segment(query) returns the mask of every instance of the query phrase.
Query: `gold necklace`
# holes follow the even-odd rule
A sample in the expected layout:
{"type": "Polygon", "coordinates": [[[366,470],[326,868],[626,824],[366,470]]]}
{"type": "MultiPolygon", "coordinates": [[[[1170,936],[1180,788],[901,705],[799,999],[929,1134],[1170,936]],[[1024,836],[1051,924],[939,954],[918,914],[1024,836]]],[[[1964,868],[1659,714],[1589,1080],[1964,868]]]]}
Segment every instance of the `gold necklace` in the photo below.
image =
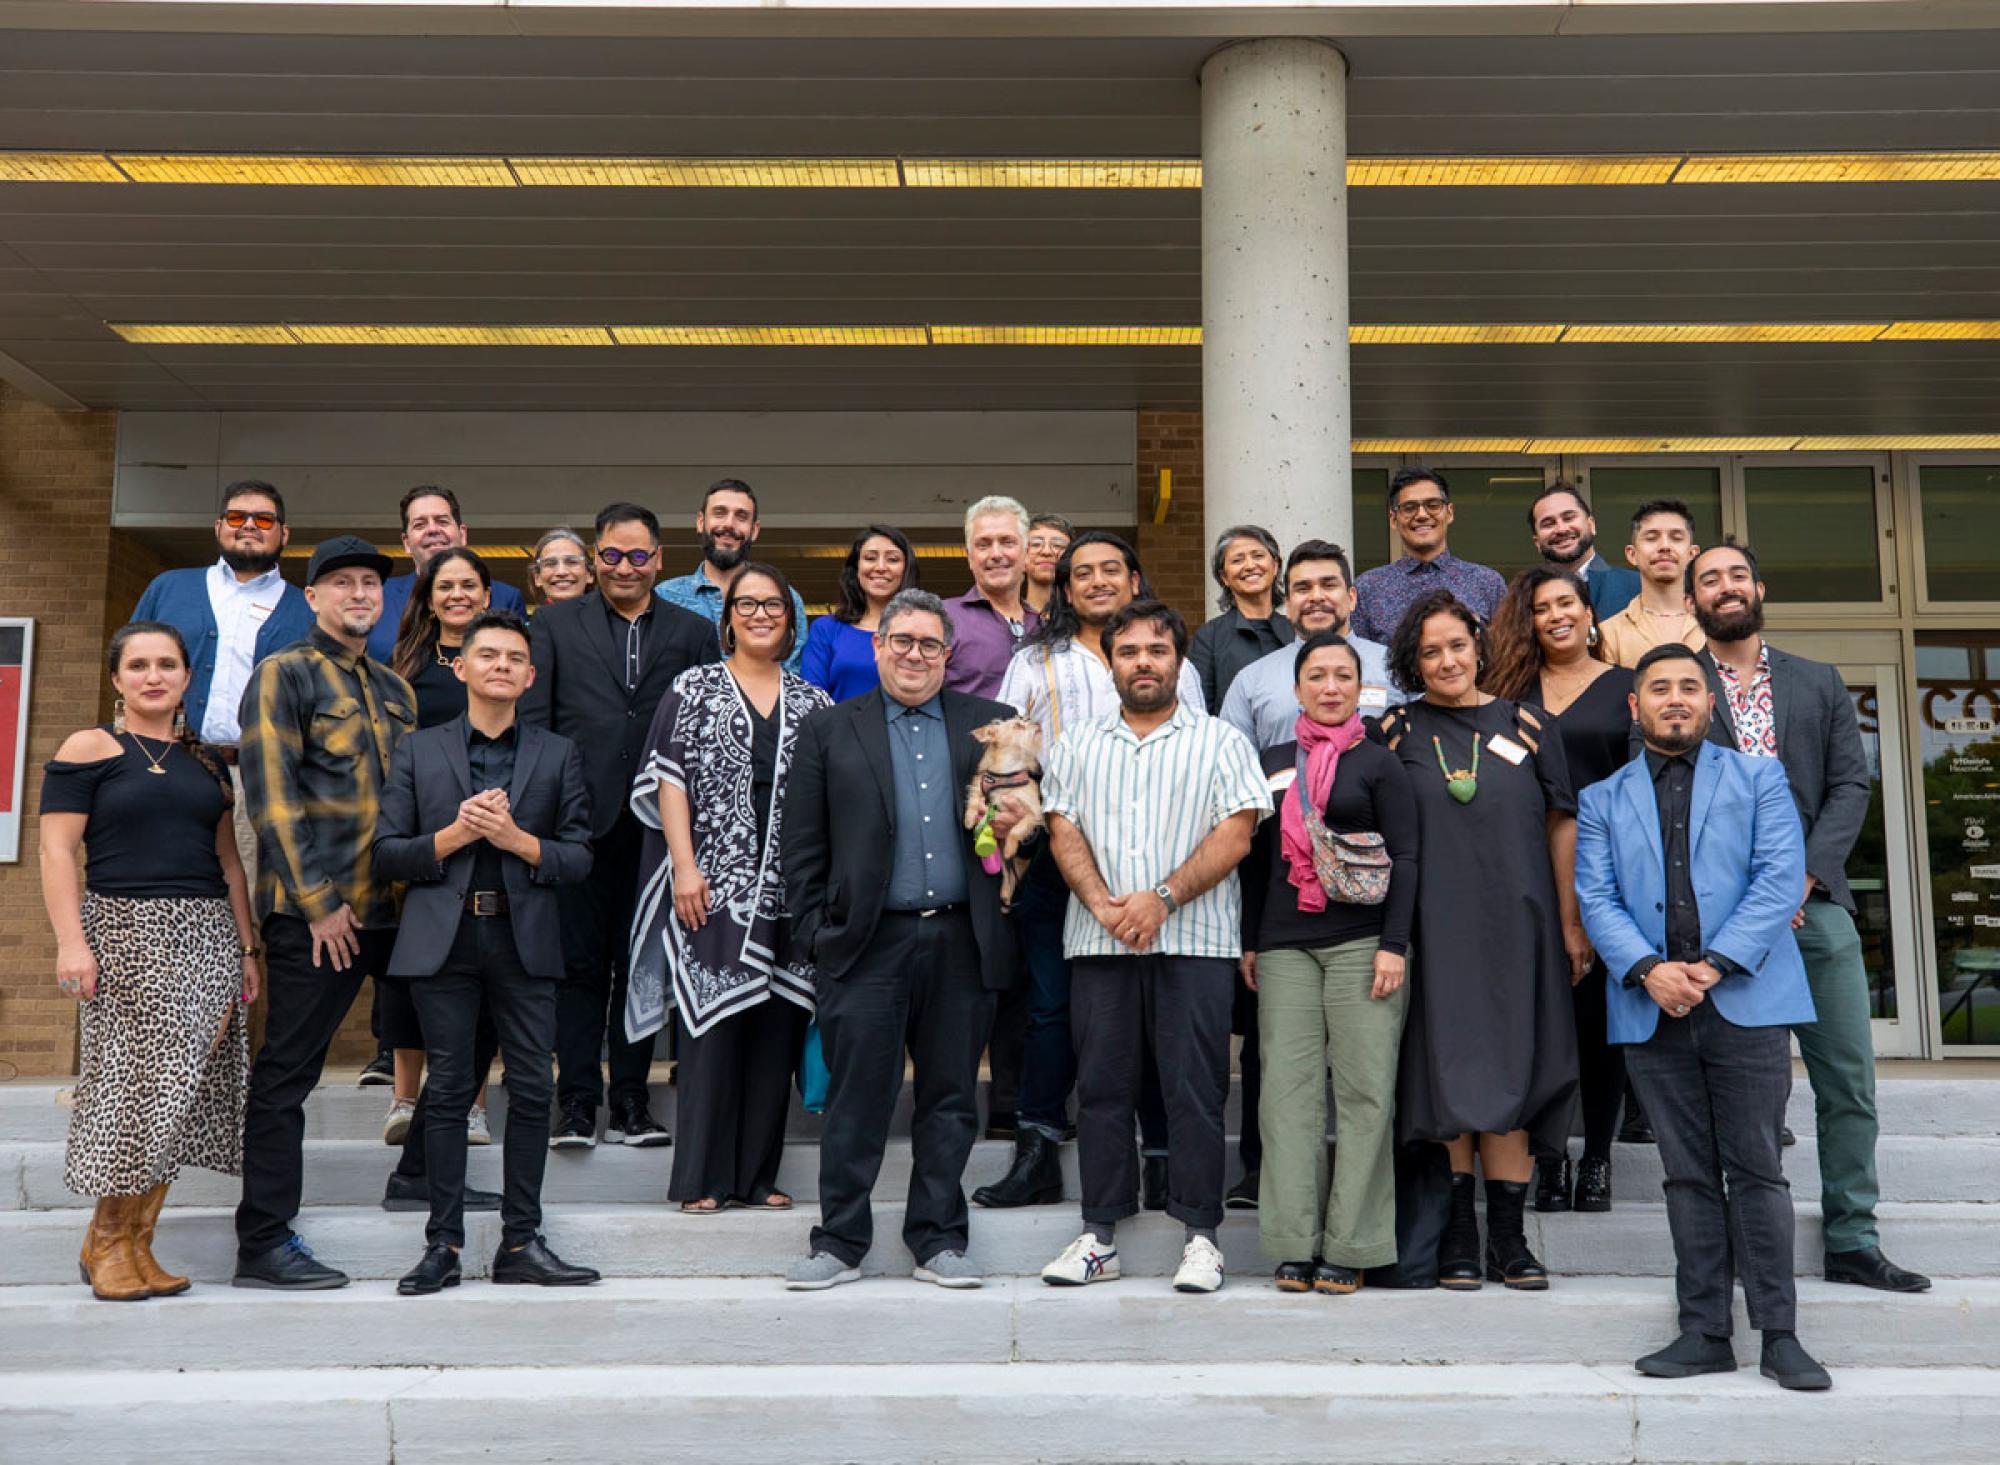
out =
{"type": "Polygon", "coordinates": [[[173,744],[171,738],[165,742],[157,759],[147,748],[144,742],[137,733],[127,728],[127,735],[131,737],[135,745],[147,760],[150,766],[148,770],[151,774],[164,775],[165,771],[160,760],[170,754],[173,744]]]}
{"type": "Polygon", "coordinates": [[[456,658],[457,653],[462,647],[454,647],[452,656],[448,657],[445,653],[445,644],[440,641],[435,644],[434,658],[439,666],[449,668],[456,658]]]}

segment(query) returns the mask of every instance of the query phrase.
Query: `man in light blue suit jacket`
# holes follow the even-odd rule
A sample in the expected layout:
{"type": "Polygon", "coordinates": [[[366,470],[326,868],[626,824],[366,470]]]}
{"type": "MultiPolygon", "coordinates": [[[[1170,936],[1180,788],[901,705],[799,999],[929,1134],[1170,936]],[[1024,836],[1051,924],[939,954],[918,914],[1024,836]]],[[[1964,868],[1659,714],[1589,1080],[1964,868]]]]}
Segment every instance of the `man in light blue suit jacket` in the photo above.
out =
{"type": "Polygon", "coordinates": [[[1638,663],[1631,702],[1645,752],[1580,796],[1575,880],[1585,926],[1607,969],[1609,1040],[1627,1046],[1627,1070],[1657,1133],[1675,1255],[1681,1338],[1636,1363],[1643,1374],[1679,1378],[1733,1370],[1731,1273],[1741,1275],[1751,1324],[1763,1334],[1761,1371],[1787,1388],[1826,1388],[1830,1379],[1797,1341],[1793,1206],[1781,1166],[1780,1134],[1791,1083],[1789,1024],[1813,1021],[1814,1005],[1792,927],[1805,877],[1805,837],[1781,767],[1704,741],[1714,711],[1705,668],[1690,649],[1675,643],[1651,649],[1638,663]]]}

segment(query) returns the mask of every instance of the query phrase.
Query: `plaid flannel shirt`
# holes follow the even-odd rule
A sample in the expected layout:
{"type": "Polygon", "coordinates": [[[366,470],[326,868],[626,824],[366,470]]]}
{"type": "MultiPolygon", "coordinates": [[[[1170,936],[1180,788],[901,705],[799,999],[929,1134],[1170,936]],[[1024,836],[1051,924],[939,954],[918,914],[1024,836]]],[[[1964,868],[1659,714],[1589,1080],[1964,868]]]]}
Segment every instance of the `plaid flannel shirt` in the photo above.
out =
{"type": "Polygon", "coordinates": [[[258,663],[245,692],[241,710],[240,772],[260,845],[256,903],[259,916],[276,912],[314,922],[348,905],[364,927],[392,927],[398,918],[395,888],[374,878],[371,852],[382,790],[396,742],[417,726],[415,698],[408,684],[389,669],[347,648],[316,625],[306,638],[258,663]]]}

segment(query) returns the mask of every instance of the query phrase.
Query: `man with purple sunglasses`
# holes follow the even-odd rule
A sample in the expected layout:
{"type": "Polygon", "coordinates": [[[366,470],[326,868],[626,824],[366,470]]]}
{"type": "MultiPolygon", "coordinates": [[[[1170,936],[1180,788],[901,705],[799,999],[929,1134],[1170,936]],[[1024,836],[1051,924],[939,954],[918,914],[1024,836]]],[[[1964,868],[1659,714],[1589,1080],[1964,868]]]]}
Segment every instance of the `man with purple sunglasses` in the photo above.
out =
{"type": "Polygon", "coordinates": [[[654,593],[661,562],[658,520],[649,509],[616,502],[597,514],[594,541],[596,588],[578,599],[546,606],[529,622],[535,681],[519,702],[521,721],[551,728],[584,748],[593,852],[592,878],[561,890],[565,974],[557,997],[557,1115],[551,1146],[587,1148],[596,1144],[597,1109],[607,1096],[598,1058],[609,1031],[609,1113],[605,1141],[646,1147],[671,1143],[669,1133],[650,1114],[647,1083],[654,1040],[628,1041],[623,1029],[629,931],[638,884],[641,827],[628,806],[634,773],[645,755],[655,709],[675,677],[691,666],[719,660],[717,633],[705,617],[660,600],[654,593]]]}

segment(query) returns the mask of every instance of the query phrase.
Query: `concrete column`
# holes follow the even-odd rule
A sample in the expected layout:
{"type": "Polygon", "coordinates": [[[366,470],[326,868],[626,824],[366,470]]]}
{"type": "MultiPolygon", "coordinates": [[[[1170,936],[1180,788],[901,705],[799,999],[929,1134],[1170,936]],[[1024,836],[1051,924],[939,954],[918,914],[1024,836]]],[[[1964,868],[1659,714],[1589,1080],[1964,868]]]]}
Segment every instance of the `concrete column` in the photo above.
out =
{"type": "Polygon", "coordinates": [[[1212,54],[1202,69],[1203,406],[1206,539],[1237,522],[1255,522],[1271,530],[1286,551],[1303,538],[1318,536],[1352,548],[1345,57],[1326,42],[1286,37],[1237,43],[1212,54]]]}

